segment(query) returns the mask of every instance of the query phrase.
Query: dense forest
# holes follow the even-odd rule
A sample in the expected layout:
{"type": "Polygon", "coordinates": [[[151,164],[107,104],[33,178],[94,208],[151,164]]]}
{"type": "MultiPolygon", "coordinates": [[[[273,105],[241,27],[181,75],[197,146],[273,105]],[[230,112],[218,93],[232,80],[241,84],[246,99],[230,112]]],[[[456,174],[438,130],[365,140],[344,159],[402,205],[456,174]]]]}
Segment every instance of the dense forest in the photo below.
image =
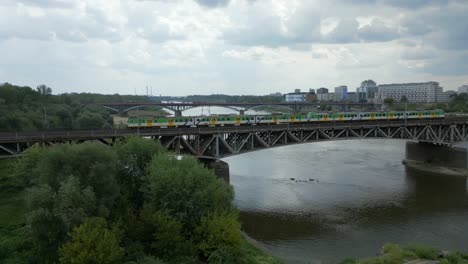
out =
{"type": "Polygon", "coordinates": [[[106,95],[87,93],[76,93],[53,95],[51,88],[44,85],[40,85],[35,89],[17,86],[8,83],[0,84],[0,131],[15,131],[38,130],[65,129],[111,128],[113,123],[109,111],[95,104],[108,102],[147,101],[151,100],[145,96],[116,95],[106,95]]]}
{"type": "Polygon", "coordinates": [[[237,210],[233,204],[233,189],[192,157],[178,157],[174,154],[166,151],[155,141],[139,138],[130,138],[111,147],[96,143],[66,144],[46,148],[32,147],[16,163],[14,168],[5,163],[13,160],[0,160],[0,208],[2,212],[0,219],[0,263],[186,263],[279,263],[271,257],[265,255],[245,241],[241,234],[237,210]]]}

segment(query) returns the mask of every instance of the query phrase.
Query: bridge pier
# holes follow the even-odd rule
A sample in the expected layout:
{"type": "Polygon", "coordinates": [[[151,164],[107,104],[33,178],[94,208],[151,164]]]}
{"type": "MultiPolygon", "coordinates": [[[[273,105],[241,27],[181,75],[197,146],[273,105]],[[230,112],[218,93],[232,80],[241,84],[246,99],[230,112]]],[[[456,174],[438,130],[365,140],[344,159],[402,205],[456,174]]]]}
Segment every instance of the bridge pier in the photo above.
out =
{"type": "Polygon", "coordinates": [[[198,157],[198,160],[203,163],[206,167],[212,169],[217,177],[218,178],[223,180],[228,184],[230,184],[230,180],[229,167],[228,163],[225,162],[219,159],[208,157],[198,157]]]}
{"type": "Polygon", "coordinates": [[[245,109],[244,111],[243,109],[239,111],[239,115],[245,115],[245,109]]]}
{"type": "Polygon", "coordinates": [[[174,115],[175,117],[179,117],[182,116],[182,111],[180,110],[174,110],[174,115]]]}
{"type": "Polygon", "coordinates": [[[426,172],[433,172],[441,174],[450,174],[468,176],[468,149],[464,148],[446,146],[420,142],[406,142],[406,157],[403,163],[418,170],[426,172]]]}

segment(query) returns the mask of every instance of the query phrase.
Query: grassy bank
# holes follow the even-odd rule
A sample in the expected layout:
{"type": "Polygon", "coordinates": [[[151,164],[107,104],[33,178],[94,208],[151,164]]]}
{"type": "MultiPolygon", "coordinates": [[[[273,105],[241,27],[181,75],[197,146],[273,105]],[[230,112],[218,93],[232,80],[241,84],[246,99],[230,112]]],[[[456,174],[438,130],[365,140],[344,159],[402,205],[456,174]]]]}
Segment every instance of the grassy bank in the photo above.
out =
{"type": "Polygon", "coordinates": [[[434,263],[447,264],[468,264],[468,255],[460,252],[444,252],[427,246],[415,245],[410,245],[402,246],[394,244],[386,244],[382,249],[380,256],[360,260],[350,259],[343,260],[340,264],[382,264],[386,263],[391,264],[407,263],[418,260],[438,261],[434,263]]]}

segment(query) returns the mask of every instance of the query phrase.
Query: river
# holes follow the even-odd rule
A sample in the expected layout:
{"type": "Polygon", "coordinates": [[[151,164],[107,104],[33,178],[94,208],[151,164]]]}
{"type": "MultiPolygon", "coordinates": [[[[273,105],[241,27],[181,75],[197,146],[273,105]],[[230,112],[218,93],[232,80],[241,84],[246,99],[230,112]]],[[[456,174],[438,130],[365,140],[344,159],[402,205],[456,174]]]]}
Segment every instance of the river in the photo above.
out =
{"type": "Polygon", "coordinates": [[[347,257],[368,257],[376,255],[385,243],[414,243],[430,245],[443,249],[468,251],[468,204],[467,183],[464,178],[451,177],[423,174],[405,169],[401,162],[405,154],[405,141],[381,139],[356,140],[320,142],[269,149],[235,156],[223,159],[230,165],[231,181],[235,191],[235,202],[241,211],[241,220],[245,231],[286,263],[335,263],[347,257]]]}

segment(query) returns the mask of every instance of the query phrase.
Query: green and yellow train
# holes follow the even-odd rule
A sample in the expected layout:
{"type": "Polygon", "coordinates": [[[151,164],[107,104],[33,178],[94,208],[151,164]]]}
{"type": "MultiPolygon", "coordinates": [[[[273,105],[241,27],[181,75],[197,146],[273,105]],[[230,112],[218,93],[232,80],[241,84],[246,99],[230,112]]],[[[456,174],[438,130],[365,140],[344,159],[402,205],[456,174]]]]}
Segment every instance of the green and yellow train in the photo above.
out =
{"type": "Polygon", "coordinates": [[[331,122],[352,121],[375,121],[384,120],[425,119],[437,119],[444,118],[445,114],[443,110],[425,110],[423,111],[405,111],[375,112],[355,112],[321,113],[310,112],[306,114],[289,114],[253,115],[228,115],[206,116],[159,117],[129,117],[127,125],[130,128],[145,127],[157,127],[161,128],[172,127],[189,127],[212,126],[230,126],[253,125],[269,125],[274,124],[297,123],[331,122]]]}

